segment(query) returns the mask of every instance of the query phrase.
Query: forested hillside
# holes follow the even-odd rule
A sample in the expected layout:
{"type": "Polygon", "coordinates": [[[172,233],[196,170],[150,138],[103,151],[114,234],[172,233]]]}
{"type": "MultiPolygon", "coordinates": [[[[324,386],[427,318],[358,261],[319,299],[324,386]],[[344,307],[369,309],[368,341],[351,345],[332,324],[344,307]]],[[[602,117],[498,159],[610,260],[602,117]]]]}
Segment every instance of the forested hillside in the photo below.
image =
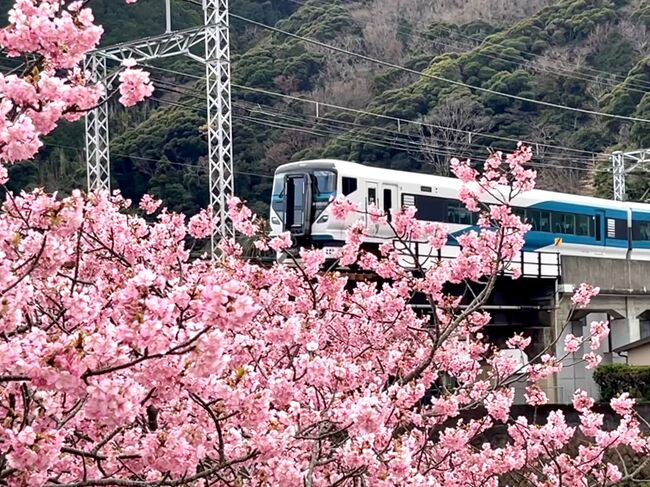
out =
{"type": "MultiPolygon", "coordinates": [[[[606,154],[612,150],[650,147],[649,124],[597,116],[552,106],[562,106],[644,119],[650,119],[650,49],[646,32],[650,24],[650,0],[232,0],[232,13],[298,35],[300,39],[232,18],[236,190],[259,211],[266,211],[271,174],[278,164],[302,158],[327,156],[413,171],[445,173],[448,160],[454,154],[480,160],[492,149],[512,149],[517,139],[532,142],[543,188],[610,196],[611,181],[606,154]],[[327,43],[338,51],[307,42],[303,38],[327,43]]],[[[111,143],[114,182],[127,196],[137,198],[146,191],[163,198],[174,209],[193,212],[207,203],[205,116],[201,65],[181,58],[149,66],[156,88],[153,99],[134,110],[113,109],[111,143]]],[[[40,161],[14,168],[13,187],[41,185],[66,191],[85,182],[82,126],[64,125],[50,138],[40,161]]],[[[142,0],[136,5],[117,5],[115,0],[91,0],[98,19],[106,28],[104,45],[162,32],[164,24],[163,0],[142,0]]],[[[200,24],[203,15],[195,4],[174,0],[174,28],[200,24]]],[[[648,198],[650,185],[641,173],[630,178],[630,197],[640,200],[648,198]]],[[[0,5],[6,13],[9,1],[2,0],[0,5]]]]}

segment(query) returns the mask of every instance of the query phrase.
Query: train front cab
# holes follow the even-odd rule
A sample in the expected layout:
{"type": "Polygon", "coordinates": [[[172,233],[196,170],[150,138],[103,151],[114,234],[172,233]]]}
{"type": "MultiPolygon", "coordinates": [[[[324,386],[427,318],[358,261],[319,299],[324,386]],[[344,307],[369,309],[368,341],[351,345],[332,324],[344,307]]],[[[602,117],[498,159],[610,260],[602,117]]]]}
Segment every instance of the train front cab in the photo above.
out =
{"type": "Polygon", "coordinates": [[[334,165],[325,163],[321,165],[300,163],[293,163],[280,167],[276,173],[273,186],[270,221],[271,229],[271,235],[278,235],[289,230],[293,239],[294,247],[311,247],[312,228],[315,223],[326,223],[330,216],[323,214],[332,199],[336,197],[337,187],[337,172],[334,165]]]}

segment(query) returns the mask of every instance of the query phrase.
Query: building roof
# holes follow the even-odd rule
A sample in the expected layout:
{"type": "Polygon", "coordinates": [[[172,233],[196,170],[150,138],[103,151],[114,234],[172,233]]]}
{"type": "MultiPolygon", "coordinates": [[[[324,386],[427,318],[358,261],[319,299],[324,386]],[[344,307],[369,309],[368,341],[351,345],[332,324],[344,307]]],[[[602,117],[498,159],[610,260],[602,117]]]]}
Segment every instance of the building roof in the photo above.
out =
{"type": "Polygon", "coordinates": [[[646,337],[623,346],[617,348],[612,351],[616,353],[625,352],[647,345],[650,345],[650,337],[646,337]]]}

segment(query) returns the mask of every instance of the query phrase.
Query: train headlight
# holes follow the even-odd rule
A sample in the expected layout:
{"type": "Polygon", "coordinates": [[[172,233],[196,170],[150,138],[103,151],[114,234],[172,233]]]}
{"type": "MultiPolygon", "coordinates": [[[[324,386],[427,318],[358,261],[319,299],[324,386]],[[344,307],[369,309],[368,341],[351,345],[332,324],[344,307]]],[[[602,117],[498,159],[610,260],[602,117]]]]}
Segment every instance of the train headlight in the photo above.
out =
{"type": "Polygon", "coordinates": [[[280,220],[276,217],[272,217],[271,219],[271,223],[274,225],[279,225],[281,224],[280,220]]]}
{"type": "Polygon", "coordinates": [[[317,221],[317,223],[325,223],[329,220],[329,216],[325,214],[326,215],[322,215],[317,221]]]}

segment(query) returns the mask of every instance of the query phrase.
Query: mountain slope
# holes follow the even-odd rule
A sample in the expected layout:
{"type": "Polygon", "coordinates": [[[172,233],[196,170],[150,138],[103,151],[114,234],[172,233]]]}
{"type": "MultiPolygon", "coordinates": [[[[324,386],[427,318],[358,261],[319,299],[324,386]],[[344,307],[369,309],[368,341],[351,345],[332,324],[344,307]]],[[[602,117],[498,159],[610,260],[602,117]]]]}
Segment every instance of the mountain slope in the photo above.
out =
{"type": "MultiPolygon", "coordinates": [[[[650,25],[650,0],[360,0],[356,1],[294,0],[235,0],[230,6],[234,13],[309,38],[408,68],[410,72],[333,51],[233,19],[233,87],[236,191],[264,213],[273,171],[280,163],[307,157],[331,156],[406,170],[444,173],[450,155],[483,159],[490,149],[512,150],[516,139],[534,143],[540,186],[561,191],[610,193],[611,179],[605,154],[612,149],[636,149],[650,144],[647,124],[625,122],[540,105],[450,83],[443,79],[533,100],[632,117],[650,118],[650,48],[643,34],[650,25]]],[[[152,101],[130,112],[116,109],[112,122],[112,165],[115,182],[127,197],[137,198],[146,191],[163,197],[172,208],[193,212],[207,202],[204,88],[201,66],[184,61],[158,65],[151,70],[157,88],[152,101]]],[[[27,164],[17,171],[15,185],[43,184],[67,188],[83,182],[83,152],[54,147],[45,151],[40,166],[27,164]]],[[[141,20],[141,33],[153,32],[160,23],[152,0],[145,0],[134,23],[123,20],[136,10],[98,9],[98,17],[106,15],[108,39],[128,38],[141,20]]],[[[57,145],[82,146],[79,128],[61,128],[49,142],[57,145]]],[[[631,197],[642,198],[650,186],[643,178],[630,179],[631,197]]],[[[175,25],[200,21],[200,13],[178,0],[184,16],[175,25]]]]}

